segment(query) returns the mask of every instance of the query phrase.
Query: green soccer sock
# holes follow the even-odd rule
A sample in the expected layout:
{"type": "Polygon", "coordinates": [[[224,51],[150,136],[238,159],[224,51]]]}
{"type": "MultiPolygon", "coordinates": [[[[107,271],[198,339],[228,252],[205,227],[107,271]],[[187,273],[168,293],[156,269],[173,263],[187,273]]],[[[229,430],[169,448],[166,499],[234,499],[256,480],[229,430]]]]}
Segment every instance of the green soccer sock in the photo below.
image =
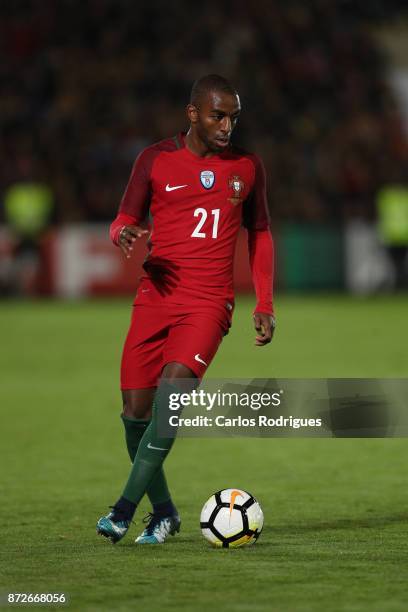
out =
{"type": "Polygon", "coordinates": [[[157,492],[157,485],[156,478],[160,473],[164,461],[174,442],[174,438],[160,438],[157,433],[158,429],[159,416],[167,413],[169,404],[169,395],[174,392],[179,392],[176,387],[166,382],[162,382],[156,393],[152,414],[152,418],[148,426],[147,426],[139,443],[129,478],[122,495],[123,497],[137,505],[140,501],[145,493],[150,491],[150,486],[153,485],[153,491],[157,492]]]}
{"type": "MultiPolygon", "coordinates": [[[[149,421],[142,419],[135,419],[122,415],[122,419],[124,424],[126,441],[129,456],[132,463],[133,463],[141,440],[149,424],[149,421]]],[[[171,496],[168,487],[165,475],[162,466],[153,478],[148,487],[146,492],[150,501],[153,506],[171,501],[171,496]]]]}

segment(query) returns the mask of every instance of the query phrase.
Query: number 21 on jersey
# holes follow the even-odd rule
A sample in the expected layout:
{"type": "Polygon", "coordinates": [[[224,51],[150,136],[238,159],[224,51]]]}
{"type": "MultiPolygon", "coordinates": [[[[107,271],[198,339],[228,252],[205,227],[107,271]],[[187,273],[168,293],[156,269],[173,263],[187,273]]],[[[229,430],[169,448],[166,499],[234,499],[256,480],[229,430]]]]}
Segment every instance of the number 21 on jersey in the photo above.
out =
{"type": "MultiPolygon", "coordinates": [[[[194,230],[191,235],[191,237],[198,238],[206,238],[206,231],[201,231],[206,223],[208,215],[207,210],[203,208],[197,208],[194,212],[194,217],[198,217],[199,220],[194,230]]],[[[220,209],[214,209],[210,211],[213,217],[212,228],[212,238],[217,238],[218,234],[218,226],[220,214],[220,209]]]]}

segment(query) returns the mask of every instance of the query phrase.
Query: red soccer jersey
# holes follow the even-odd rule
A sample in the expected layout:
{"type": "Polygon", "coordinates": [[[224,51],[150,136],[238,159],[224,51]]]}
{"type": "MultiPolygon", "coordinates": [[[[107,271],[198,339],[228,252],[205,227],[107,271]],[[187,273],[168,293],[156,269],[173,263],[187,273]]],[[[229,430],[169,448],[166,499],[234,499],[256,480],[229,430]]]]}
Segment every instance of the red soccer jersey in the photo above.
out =
{"type": "Polygon", "coordinates": [[[134,216],[139,223],[149,215],[151,232],[148,243],[149,251],[144,268],[164,299],[171,303],[189,303],[204,299],[225,303],[233,300],[233,263],[234,251],[239,229],[242,224],[249,230],[265,230],[269,227],[264,168],[260,159],[255,155],[233,147],[226,151],[208,158],[198,157],[185,146],[184,133],[172,138],[166,139],[143,150],[137,158],[118,213],[134,216]]]}

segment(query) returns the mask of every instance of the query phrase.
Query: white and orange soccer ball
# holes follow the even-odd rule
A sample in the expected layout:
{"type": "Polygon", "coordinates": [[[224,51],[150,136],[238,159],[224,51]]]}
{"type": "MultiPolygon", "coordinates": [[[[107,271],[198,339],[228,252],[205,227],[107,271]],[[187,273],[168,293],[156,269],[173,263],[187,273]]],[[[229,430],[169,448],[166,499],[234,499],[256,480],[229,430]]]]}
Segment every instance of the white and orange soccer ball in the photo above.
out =
{"type": "Polygon", "coordinates": [[[212,495],[204,505],[200,517],[200,525],[204,538],[215,547],[234,548],[255,543],[262,531],[264,519],[262,510],[256,499],[249,493],[243,490],[230,488],[222,490],[212,495]]]}

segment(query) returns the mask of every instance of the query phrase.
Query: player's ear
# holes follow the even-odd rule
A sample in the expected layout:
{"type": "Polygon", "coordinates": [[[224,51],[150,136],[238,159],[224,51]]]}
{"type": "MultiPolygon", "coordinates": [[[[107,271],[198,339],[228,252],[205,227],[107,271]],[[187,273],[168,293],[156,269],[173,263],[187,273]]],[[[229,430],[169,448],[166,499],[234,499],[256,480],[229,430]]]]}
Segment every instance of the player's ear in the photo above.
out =
{"type": "Polygon", "coordinates": [[[186,109],[188,118],[191,124],[192,123],[197,123],[198,119],[198,111],[197,107],[191,104],[188,104],[186,109]]]}

